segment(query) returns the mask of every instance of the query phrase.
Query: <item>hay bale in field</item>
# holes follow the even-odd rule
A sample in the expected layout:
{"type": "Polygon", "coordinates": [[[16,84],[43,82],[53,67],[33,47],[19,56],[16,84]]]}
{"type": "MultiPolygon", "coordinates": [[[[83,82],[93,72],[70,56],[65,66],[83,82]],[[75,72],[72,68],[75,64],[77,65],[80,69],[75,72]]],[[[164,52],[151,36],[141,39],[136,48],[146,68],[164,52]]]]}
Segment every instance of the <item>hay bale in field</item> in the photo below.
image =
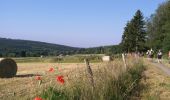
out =
{"type": "Polygon", "coordinates": [[[111,57],[109,56],[103,56],[102,58],[103,62],[107,62],[111,61],[111,57]]]}
{"type": "Polygon", "coordinates": [[[0,58],[0,78],[10,78],[15,76],[17,72],[17,66],[16,62],[12,59],[8,58],[0,58]]]}

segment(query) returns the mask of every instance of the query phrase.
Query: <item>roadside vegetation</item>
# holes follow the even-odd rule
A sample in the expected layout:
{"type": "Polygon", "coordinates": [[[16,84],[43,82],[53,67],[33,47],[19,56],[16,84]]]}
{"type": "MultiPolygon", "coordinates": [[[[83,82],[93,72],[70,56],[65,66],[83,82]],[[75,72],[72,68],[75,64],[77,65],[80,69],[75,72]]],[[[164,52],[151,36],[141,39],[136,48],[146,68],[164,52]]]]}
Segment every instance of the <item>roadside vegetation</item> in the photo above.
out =
{"type": "Polygon", "coordinates": [[[147,100],[169,100],[170,98],[170,77],[165,73],[161,70],[152,64],[148,62],[146,62],[147,66],[145,71],[144,74],[145,77],[142,78],[141,82],[145,87],[143,91],[142,93],[141,91],[141,96],[142,98],[140,99],[147,100]]]}
{"type": "Polygon", "coordinates": [[[116,60],[113,62],[111,62],[97,68],[93,68],[93,77],[90,77],[87,72],[86,69],[76,69],[69,73],[65,73],[55,74],[53,75],[58,76],[62,75],[62,83],[56,76],[57,80],[57,84],[56,81],[52,81],[51,85],[46,89],[45,89],[40,93],[38,97],[42,98],[44,100],[95,100],[120,100],[136,98],[140,98],[140,94],[139,94],[141,90],[140,85],[140,79],[142,78],[142,74],[145,69],[145,66],[141,59],[136,60],[132,58],[129,58],[127,62],[127,69],[125,69],[124,65],[121,60],[116,60]],[[90,79],[93,78],[93,81],[90,79]]]}

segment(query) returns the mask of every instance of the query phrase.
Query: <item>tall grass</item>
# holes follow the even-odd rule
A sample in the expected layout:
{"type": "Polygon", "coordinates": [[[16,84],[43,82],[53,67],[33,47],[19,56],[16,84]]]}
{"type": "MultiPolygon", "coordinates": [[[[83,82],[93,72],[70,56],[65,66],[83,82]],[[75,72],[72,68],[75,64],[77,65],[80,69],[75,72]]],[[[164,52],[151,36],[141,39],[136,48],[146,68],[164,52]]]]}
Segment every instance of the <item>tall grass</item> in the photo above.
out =
{"type": "Polygon", "coordinates": [[[145,67],[142,61],[131,58],[130,57],[127,61],[128,68],[125,71],[124,65],[123,67],[122,61],[118,60],[113,61],[115,62],[106,63],[101,65],[96,68],[92,68],[93,70],[94,87],[91,83],[87,72],[86,69],[77,69],[69,73],[67,73],[67,78],[65,75],[65,80],[66,80],[65,84],[61,85],[61,84],[52,85],[47,89],[42,92],[40,96],[46,100],[120,100],[129,99],[134,96],[135,96],[135,92],[138,88],[142,73],[144,71],[145,67]]]}

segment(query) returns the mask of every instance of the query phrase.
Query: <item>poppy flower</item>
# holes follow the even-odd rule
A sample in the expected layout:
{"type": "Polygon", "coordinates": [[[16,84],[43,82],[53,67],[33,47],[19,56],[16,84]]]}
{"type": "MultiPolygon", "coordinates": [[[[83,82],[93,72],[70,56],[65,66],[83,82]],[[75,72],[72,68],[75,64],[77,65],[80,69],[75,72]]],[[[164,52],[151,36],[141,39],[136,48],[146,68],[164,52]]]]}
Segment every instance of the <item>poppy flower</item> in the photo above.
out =
{"type": "Polygon", "coordinates": [[[49,71],[50,72],[54,72],[54,68],[50,68],[49,71]]]}
{"type": "Polygon", "coordinates": [[[64,84],[65,80],[64,82],[63,76],[57,76],[56,78],[59,83],[64,84]]]}
{"type": "Polygon", "coordinates": [[[43,100],[43,99],[39,97],[35,97],[34,100],[43,100]]]}
{"type": "Polygon", "coordinates": [[[41,80],[41,77],[40,76],[36,76],[35,80],[36,79],[37,80],[41,80]]]}

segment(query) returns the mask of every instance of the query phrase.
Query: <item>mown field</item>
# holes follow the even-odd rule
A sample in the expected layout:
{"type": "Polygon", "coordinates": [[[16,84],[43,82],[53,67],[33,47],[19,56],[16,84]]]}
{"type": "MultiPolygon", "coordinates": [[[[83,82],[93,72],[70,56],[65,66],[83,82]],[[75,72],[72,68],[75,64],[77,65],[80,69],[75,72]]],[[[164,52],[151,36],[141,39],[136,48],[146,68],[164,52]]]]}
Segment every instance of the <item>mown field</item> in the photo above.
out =
{"type": "MultiPolygon", "coordinates": [[[[50,84],[50,80],[54,79],[56,77],[54,76],[53,78],[53,74],[51,75],[52,74],[48,72],[49,68],[54,67],[58,67],[58,71],[59,69],[62,73],[64,72],[68,72],[72,71],[77,68],[81,68],[85,67],[84,63],[48,63],[18,63],[18,69],[17,76],[13,78],[5,79],[7,78],[1,79],[0,80],[0,100],[14,100],[12,99],[16,100],[18,99],[25,100],[23,99],[33,98],[36,94],[36,88],[41,89],[42,87],[39,87],[38,83],[39,82],[35,79],[37,75],[46,76],[42,78],[45,80],[43,81],[42,82],[43,86],[50,84]]],[[[95,64],[91,64],[95,67],[101,64],[95,64]]]]}
{"type": "Polygon", "coordinates": [[[142,77],[142,73],[144,69],[143,61],[139,59],[135,59],[131,57],[127,59],[127,66],[125,67],[123,63],[122,59],[115,59],[110,62],[106,62],[96,61],[94,64],[92,59],[90,64],[91,68],[92,68],[93,76],[89,76],[86,65],[84,62],[77,61],[77,63],[73,62],[74,63],[58,62],[49,62],[48,59],[53,59],[52,57],[42,61],[36,62],[37,58],[30,58],[33,60],[27,63],[28,58],[24,59],[24,58],[17,58],[14,59],[19,63],[17,63],[18,67],[18,71],[16,77],[7,79],[2,77],[0,80],[0,100],[32,100],[36,97],[40,97],[44,100],[114,100],[119,100],[137,98],[141,98],[139,92],[141,91],[140,86],[140,80],[142,77]],[[64,80],[64,85],[57,81],[56,76],[62,75],[64,80]],[[54,68],[55,72],[49,72],[49,68],[54,68]],[[37,80],[37,76],[41,76],[41,80],[37,80]]]}

